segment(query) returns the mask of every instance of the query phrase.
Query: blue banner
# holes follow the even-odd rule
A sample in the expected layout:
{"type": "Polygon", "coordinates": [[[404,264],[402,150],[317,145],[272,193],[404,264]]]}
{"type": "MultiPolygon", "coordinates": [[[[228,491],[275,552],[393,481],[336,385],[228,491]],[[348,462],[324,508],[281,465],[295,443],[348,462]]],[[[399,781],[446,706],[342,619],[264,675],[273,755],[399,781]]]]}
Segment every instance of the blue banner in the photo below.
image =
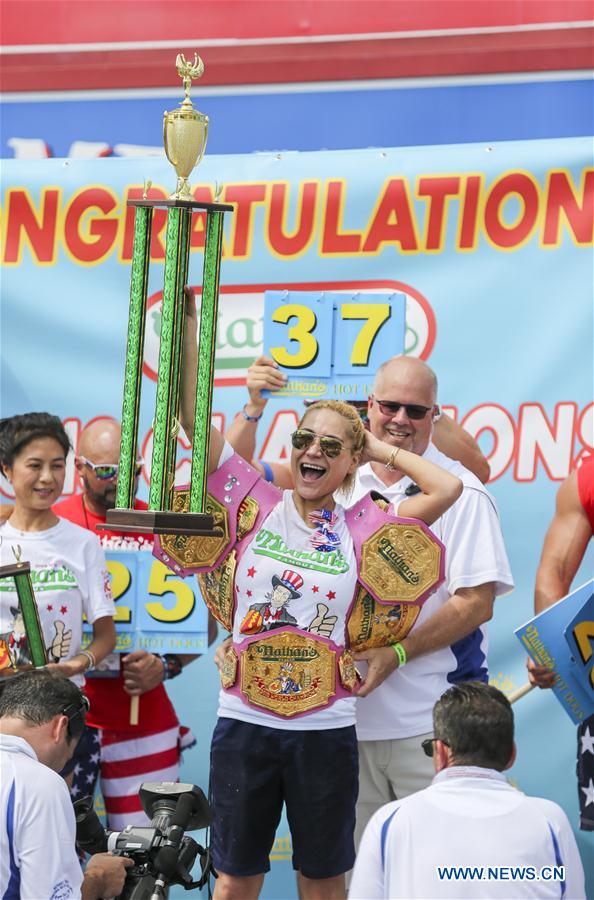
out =
{"type": "MultiPolygon", "coordinates": [[[[514,595],[498,599],[490,629],[490,669],[493,682],[509,693],[526,682],[525,655],[512,632],[533,615],[534,577],[558,485],[594,443],[592,268],[594,185],[591,139],[575,139],[349,151],[207,156],[194,173],[197,199],[213,199],[216,182],[223,185],[222,200],[236,205],[234,215],[226,214],[214,402],[214,419],[223,429],[245,402],[244,370],[262,350],[264,292],[279,291],[402,293],[406,298],[405,351],[429,361],[439,378],[439,402],[479,440],[492,465],[490,489],[497,499],[516,584],[514,595]]],[[[61,416],[76,448],[81,428],[98,416],[120,417],[134,215],[125,201],[141,194],[144,178],[152,179],[151,197],[165,197],[174,189],[174,172],[165,160],[145,159],[6,161],[2,168],[2,359],[1,398],[3,415],[44,408],[61,416]]],[[[516,706],[518,760],[510,775],[520,789],[558,801],[577,826],[574,728],[549,691],[534,691],[516,706]]],[[[184,777],[206,786],[210,735],[216,715],[217,675],[209,657],[197,661],[170,687],[181,715],[199,736],[199,748],[188,755],[184,777]]],[[[145,498],[150,466],[163,266],[165,212],[155,211],[140,424],[141,453],[146,462],[140,494],[145,498]]],[[[289,436],[303,408],[300,397],[269,403],[258,430],[258,453],[269,462],[287,459],[290,452],[289,436]]],[[[276,860],[263,897],[294,896],[287,828],[283,825],[277,834],[276,860]]],[[[195,216],[188,279],[197,287],[201,282],[204,221],[195,216]]],[[[189,482],[189,447],[182,434],[178,449],[178,482],[189,482]]],[[[583,583],[592,572],[592,547],[575,582],[583,583]]],[[[591,836],[580,835],[584,860],[594,859],[591,836]]],[[[65,491],[78,490],[74,465],[69,461],[65,491]]],[[[393,345],[381,346],[383,357],[393,355],[393,345]]],[[[2,494],[10,498],[10,485],[1,482],[2,494]]]]}

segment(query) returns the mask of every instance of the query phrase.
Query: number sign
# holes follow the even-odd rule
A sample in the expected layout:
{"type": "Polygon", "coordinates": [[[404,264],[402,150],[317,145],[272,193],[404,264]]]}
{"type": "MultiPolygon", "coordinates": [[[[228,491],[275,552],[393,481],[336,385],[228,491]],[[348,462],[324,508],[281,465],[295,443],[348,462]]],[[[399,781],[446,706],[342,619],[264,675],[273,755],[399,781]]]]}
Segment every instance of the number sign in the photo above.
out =
{"type": "Polygon", "coordinates": [[[537,664],[547,666],[555,670],[556,678],[552,691],[574,723],[578,724],[594,712],[594,693],[590,679],[594,636],[592,626],[592,605],[594,601],[594,580],[590,580],[519,628],[515,632],[523,647],[537,664]]]}
{"type": "Polygon", "coordinates": [[[265,295],[264,330],[264,352],[273,359],[288,376],[287,384],[281,391],[265,392],[268,397],[294,396],[326,399],[367,400],[376,370],[385,360],[404,351],[406,298],[402,293],[362,293],[267,291],[265,295]]]}
{"type": "MultiPolygon", "coordinates": [[[[106,551],[107,565],[111,578],[111,586],[116,608],[115,620],[117,635],[116,652],[128,652],[138,649],[145,649],[157,652],[200,653],[207,649],[208,613],[194,578],[182,580],[149,553],[106,551]]],[[[85,632],[91,632],[90,627],[85,623],[85,632]]]]}

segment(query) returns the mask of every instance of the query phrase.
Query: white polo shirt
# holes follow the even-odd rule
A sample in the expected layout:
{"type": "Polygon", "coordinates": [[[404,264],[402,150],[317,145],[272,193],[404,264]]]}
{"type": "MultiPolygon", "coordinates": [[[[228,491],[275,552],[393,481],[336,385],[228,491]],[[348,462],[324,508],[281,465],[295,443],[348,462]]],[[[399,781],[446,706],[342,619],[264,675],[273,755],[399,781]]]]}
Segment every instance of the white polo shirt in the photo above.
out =
{"type": "Polygon", "coordinates": [[[544,898],[585,898],[584,873],[575,839],[565,813],[552,801],[527,796],[512,787],[500,772],[479,767],[453,767],[442,770],[426,789],[384,806],[371,819],[363,835],[349,892],[349,900],[379,900],[385,898],[544,898]]]}
{"type": "MultiPolygon", "coordinates": [[[[395,671],[371,695],[357,700],[357,732],[359,740],[384,740],[410,737],[432,732],[432,709],[438,698],[454,683],[485,678],[487,671],[487,629],[483,626],[449,647],[418,657],[395,671]]],[[[446,578],[444,583],[424,604],[412,630],[426,622],[458,589],[494,582],[496,595],[505,594],[513,588],[513,580],[504,544],[495,500],[478,479],[458,462],[447,457],[430,443],[423,456],[459,477],[463,481],[464,489],[460,497],[430,528],[446,547],[446,578]]],[[[352,504],[371,490],[379,491],[394,505],[405,499],[405,491],[412,482],[407,476],[389,487],[379,480],[368,463],[358,470],[352,504]]]]}
{"type": "Polygon", "coordinates": [[[23,738],[0,733],[0,896],[5,900],[66,900],[80,898],[83,875],[75,850],[75,816],[66,783],[56,772],[39,762],[33,748],[23,738]]]}

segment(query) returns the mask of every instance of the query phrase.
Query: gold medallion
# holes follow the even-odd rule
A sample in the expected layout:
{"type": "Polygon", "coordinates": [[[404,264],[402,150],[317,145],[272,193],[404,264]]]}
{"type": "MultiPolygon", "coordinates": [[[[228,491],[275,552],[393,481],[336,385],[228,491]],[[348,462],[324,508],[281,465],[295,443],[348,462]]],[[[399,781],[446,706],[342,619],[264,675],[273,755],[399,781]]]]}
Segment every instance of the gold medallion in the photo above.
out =
{"type": "Polygon", "coordinates": [[[439,584],[442,546],[433,535],[418,525],[401,522],[393,522],[384,525],[363,543],[361,553],[360,581],[374,591],[383,603],[413,603],[426,596],[439,584]]]}
{"type": "Polygon", "coordinates": [[[233,618],[234,598],[233,593],[236,564],[236,551],[232,550],[222,563],[213,572],[197,573],[197,580],[204,600],[210,612],[223,626],[228,632],[232,631],[233,625],[233,618]]]}
{"type": "Polygon", "coordinates": [[[357,672],[354,660],[350,652],[345,650],[341,655],[338,662],[340,679],[342,686],[347,690],[352,691],[357,683],[357,672]]]}
{"type": "Polygon", "coordinates": [[[237,541],[241,540],[247,534],[252,530],[256,522],[259,510],[259,505],[255,499],[248,495],[244,498],[239,507],[237,525],[237,541]]]}
{"type": "Polygon", "coordinates": [[[240,654],[240,690],[251,704],[267,709],[286,718],[325,706],[336,691],[336,653],[324,643],[304,635],[291,632],[276,631],[270,633],[264,638],[252,642],[240,654]]]}
{"type": "Polygon", "coordinates": [[[220,672],[220,678],[222,687],[226,689],[231,688],[235,683],[237,676],[237,671],[238,659],[237,654],[234,648],[230,647],[225,654],[220,672]]]}
{"type": "MultiPolygon", "coordinates": [[[[222,535],[215,537],[207,537],[199,535],[181,534],[164,534],[160,536],[160,543],[163,551],[179,565],[185,568],[202,568],[212,566],[230,540],[228,510],[209,493],[206,500],[206,513],[213,515],[215,527],[222,530],[222,535]]],[[[173,512],[189,512],[189,490],[175,490],[173,494],[173,512]]]]}
{"type": "Polygon", "coordinates": [[[377,602],[365,588],[359,585],[356,600],[347,623],[350,649],[356,651],[361,651],[373,648],[386,646],[401,640],[407,635],[414,624],[420,612],[420,607],[415,604],[405,604],[399,603],[391,606],[377,602]]]}

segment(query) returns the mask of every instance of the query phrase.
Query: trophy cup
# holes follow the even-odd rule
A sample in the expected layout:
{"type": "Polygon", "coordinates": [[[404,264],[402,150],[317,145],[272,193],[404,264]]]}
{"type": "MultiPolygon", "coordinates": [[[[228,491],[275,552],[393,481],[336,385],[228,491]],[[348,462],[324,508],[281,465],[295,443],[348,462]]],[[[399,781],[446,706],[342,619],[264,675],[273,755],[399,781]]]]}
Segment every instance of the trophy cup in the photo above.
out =
{"type": "MultiPolygon", "coordinates": [[[[38,608],[34,593],[30,575],[31,568],[29,562],[21,561],[21,547],[12,548],[16,563],[0,566],[0,580],[7,579],[13,579],[18,599],[18,606],[22,619],[25,632],[29,658],[33,666],[37,668],[45,666],[48,662],[38,608]]],[[[12,671],[17,671],[18,666],[10,648],[6,647],[12,671]]]]}
{"type": "Polygon", "coordinates": [[[163,130],[165,151],[177,174],[176,190],[168,200],[129,200],[128,205],[136,207],[132,261],[129,317],[124,380],[120,461],[115,508],[108,512],[105,528],[138,533],[218,535],[212,516],[205,512],[217,316],[224,212],[234,210],[230,204],[195,202],[188,184],[188,177],[204,154],[208,130],[208,117],[194,109],[189,95],[192,79],[200,78],[205,68],[196,53],[192,65],[180,53],[176,60],[177,71],[183,81],[186,96],[178,109],[164,113],[163,130]],[[189,504],[189,512],[174,512],[172,508],[175,475],[184,319],[184,286],[187,281],[192,215],[197,210],[206,212],[206,224],[199,337],[197,382],[189,504]],[[138,428],[152,219],[154,207],[167,208],[164,282],[148,511],[134,510],[134,487],[138,442],[138,428]]]}

